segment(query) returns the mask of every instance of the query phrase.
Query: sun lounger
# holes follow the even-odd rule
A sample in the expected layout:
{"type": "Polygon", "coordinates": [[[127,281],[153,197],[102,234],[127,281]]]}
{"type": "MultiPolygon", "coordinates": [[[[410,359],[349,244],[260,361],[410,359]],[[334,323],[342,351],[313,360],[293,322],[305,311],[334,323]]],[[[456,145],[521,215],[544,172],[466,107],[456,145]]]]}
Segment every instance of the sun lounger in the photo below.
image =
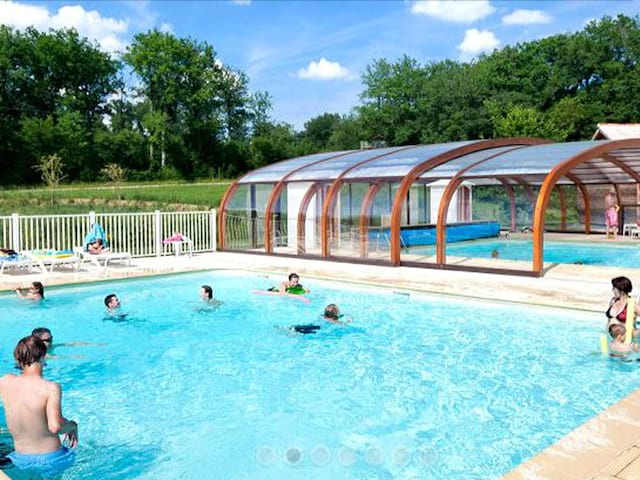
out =
{"type": "Polygon", "coordinates": [[[28,272],[30,272],[32,268],[32,261],[30,257],[22,255],[15,257],[4,257],[0,258],[0,275],[4,274],[5,271],[14,270],[25,270],[28,272]]]}
{"type": "Polygon", "coordinates": [[[80,258],[71,251],[67,250],[63,251],[47,250],[34,250],[22,252],[23,254],[31,259],[32,263],[37,265],[43,273],[47,273],[47,268],[48,266],[51,273],[56,266],[71,266],[76,271],[78,270],[80,262],[80,258]]]}
{"type": "Polygon", "coordinates": [[[82,261],[88,261],[98,267],[105,268],[109,265],[110,262],[117,261],[126,261],[129,267],[131,263],[131,254],[127,252],[106,252],[98,254],[92,254],[86,251],[81,247],[75,247],[74,251],[82,261]]]}

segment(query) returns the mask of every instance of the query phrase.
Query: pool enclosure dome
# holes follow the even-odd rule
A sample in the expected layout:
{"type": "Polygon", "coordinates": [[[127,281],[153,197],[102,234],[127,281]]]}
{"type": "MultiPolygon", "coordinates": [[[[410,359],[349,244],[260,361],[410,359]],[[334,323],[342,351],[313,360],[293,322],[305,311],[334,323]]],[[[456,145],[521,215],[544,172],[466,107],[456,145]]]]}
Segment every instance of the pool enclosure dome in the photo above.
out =
{"type": "Polygon", "coordinates": [[[218,220],[218,246],[222,250],[402,265],[543,275],[544,271],[543,248],[545,232],[590,234],[602,231],[606,198],[613,196],[620,208],[620,225],[640,217],[640,139],[589,141],[558,143],[536,138],[500,138],[495,139],[319,153],[285,160],[247,173],[230,186],[222,199],[218,220]],[[531,242],[530,257],[523,260],[504,260],[495,251],[475,259],[447,253],[447,246],[472,242],[486,242],[510,235],[524,242],[531,242]]]}

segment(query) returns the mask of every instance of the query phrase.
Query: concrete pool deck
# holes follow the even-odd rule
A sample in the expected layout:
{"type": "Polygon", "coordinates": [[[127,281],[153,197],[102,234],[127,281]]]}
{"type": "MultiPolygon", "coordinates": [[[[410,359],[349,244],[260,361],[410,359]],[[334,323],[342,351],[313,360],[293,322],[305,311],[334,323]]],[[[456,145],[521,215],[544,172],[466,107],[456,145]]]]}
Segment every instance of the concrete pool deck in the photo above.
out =
{"type": "MultiPolygon", "coordinates": [[[[164,274],[217,269],[244,270],[285,275],[295,270],[304,278],[313,277],[344,282],[351,282],[391,288],[398,290],[462,296],[488,301],[498,301],[584,310],[603,314],[611,293],[610,278],[624,274],[640,285],[640,269],[578,265],[555,265],[541,278],[407,267],[396,267],[330,262],[319,260],[219,252],[180,257],[170,256],[133,259],[130,267],[116,264],[103,269],[84,264],[78,272],[61,267],[50,273],[6,273],[0,276],[0,292],[27,286],[34,280],[42,281],[46,287],[164,274]]],[[[505,476],[503,480],[554,479],[640,480],[640,389],[581,426],[553,445],[519,466],[505,476]]],[[[594,343],[598,335],[594,331],[594,343]]]]}

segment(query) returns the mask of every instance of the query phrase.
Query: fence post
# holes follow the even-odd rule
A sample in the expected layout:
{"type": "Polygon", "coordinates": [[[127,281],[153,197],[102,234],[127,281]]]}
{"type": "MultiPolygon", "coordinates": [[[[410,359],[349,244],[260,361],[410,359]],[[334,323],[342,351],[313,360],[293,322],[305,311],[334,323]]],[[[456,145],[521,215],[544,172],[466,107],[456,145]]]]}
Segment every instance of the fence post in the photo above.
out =
{"type": "Polygon", "coordinates": [[[11,249],[17,252],[21,251],[20,244],[21,236],[19,215],[15,213],[11,217],[11,249]]]}
{"type": "Polygon", "coordinates": [[[162,252],[162,225],[161,214],[159,210],[155,210],[154,215],[154,235],[155,253],[157,257],[160,257],[162,252]]]}
{"type": "Polygon", "coordinates": [[[89,214],[89,221],[90,229],[96,222],[96,215],[95,211],[90,211],[89,214]]]}
{"type": "Polygon", "coordinates": [[[211,249],[214,253],[217,249],[217,213],[215,209],[211,209],[210,221],[211,223],[211,249]]]}

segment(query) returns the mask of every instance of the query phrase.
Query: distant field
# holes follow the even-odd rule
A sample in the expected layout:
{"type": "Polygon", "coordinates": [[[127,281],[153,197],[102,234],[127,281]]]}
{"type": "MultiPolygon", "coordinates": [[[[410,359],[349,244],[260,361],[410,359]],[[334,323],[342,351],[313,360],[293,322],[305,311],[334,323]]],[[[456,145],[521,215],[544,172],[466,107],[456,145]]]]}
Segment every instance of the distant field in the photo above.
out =
{"type": "Polygon", "coordinates": [[[223,195],[231,181],[218,181],[207,183],[175,183],[175,182],[139,184],[126,183],[118,187],[100,183],[62,186],[53,193],[53,205],[51,190],[44,188],[22,189],[17,188],[13,189],[0,190],[0,216],[15,213],[23,215],[86,213],[90,211],[103,212],[129,212],[158,210],[169,211],[199,210],[217,208],[223,195]]]}

